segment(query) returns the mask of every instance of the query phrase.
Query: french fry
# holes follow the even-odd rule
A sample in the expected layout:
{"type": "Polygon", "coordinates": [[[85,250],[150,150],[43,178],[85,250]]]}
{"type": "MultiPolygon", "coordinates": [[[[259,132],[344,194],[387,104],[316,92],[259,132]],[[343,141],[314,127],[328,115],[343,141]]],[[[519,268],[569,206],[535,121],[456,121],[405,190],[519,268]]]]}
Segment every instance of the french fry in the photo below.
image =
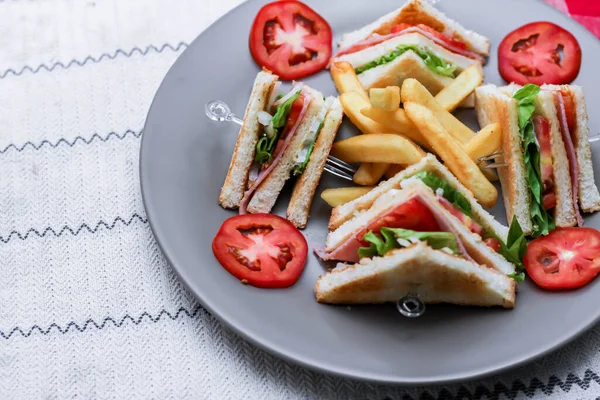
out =
{"type": "Polygon", "coordinates": [[[361,110],[362,115],[378,123],[384,127],[385,131],[398,133],[405,136],[409,139],[423,146],[427,146],[427,143],[417,128],[407,116],[404,110],[400,108],[394,111],[388,111],[372,107],[368,107],[361,110]]]}
{"type": "Polygon", "coordinates": [[[465,151],[473,161],[478,162],[479,158],[495,153],[502,146],[502,132],[500,124],[494,123],[487,126],[480,130],[480,132],[464,146],[465,151]]]}
{"type": "Polygon", "coordinates": [[[369,94],[371,104],[373,108],[380,109],[388,111],[394,111],[400,108],[400,88],[397,86],[389,86],[385,88],[374,88],[370,89],[369,94]]]}
{"type": "Polygon", "coordinates": [[[354,176],[354,182],[359,185],[366,186],[371,186],[376,184],[384,175],[386,171],[390,165],[388,164],[379,163],[375,164],[371,163],[364,163],[363,162],[354,176]]]}
{"type": "Polygon", "coordinates": [[[364,186],[362,187],[346,187],[329,189],[325,189],[321,194],[321,198],[329,205],[333,207],[344,204],[353,200],[365,194],[374,188],[371,186],[364,186]]]}
{"type": "Polygon", "coordinates": [[[368,135],[359,135],[340,141],[334,143],[331,152],[333,156],[350,163],[361,162],[398,164],[411,165],[421,160],[426,155],[423,151],[409,140],[399,135],[393,134],[372,134],[368,135]]]}
{"type": "Polygon", "coordinates": [[[336,87],[341,94],[351,92],[355,92],[357,93],[366,100],[369,101],[369,97],[359,80],[351,64],[347,62],[337,62],[330,66],[330,71],[336,87]]]}
{"type": "Polygon", "coordinates": [[[340,101],[343,107],[345,113],[351,121],[362,133],[369,134],[386,132],[387,131],[384,126],[362,115],[360,110],[371,106],[370,102],[362,97],[356,92],[347,92],[341,94],[340,101]]]}
{"type": "Polygon", "coordinates": [[[421,105],[431,110],[433,115],[447,132],[451,134],[460,144],[465,144],[476,135],[474,132],[441,106],[424,86],[420,82],[415,79],[406,79],[403,83],[401,93],[403,103],[413,102],[421,105]]]}
{"type": "Polygon", "coordinates": [[[387,169],[384,175],[385,175],[386,179],[390,179],[391,178],[406,168],[405,167],[404,165],[397,164],[393,164],[387,169]]]}
{"type": "Polygon", "coordinates": [[[473,65],[466,69],[447,86],[438,93],[435,98],[439,105],[447,111],[452,112],[482,83],[483,77],[480,71],[476,66],[473,65]]]}
{"type": "Polygon", "coordinates": [[[412,102],[406,102],[404,105],[407,114],[423,134],[428,141],[430,145],[441,158],[450,170],[473,194],[476,199],[483,205],[487,207],[492,207],[496,202],[498,195],[496,188],[488,181],[474,161],[470,158],[461,146],[446,130],[440,122],[435,118],[434,113],[424,106],[420,104],[412,102]]]}

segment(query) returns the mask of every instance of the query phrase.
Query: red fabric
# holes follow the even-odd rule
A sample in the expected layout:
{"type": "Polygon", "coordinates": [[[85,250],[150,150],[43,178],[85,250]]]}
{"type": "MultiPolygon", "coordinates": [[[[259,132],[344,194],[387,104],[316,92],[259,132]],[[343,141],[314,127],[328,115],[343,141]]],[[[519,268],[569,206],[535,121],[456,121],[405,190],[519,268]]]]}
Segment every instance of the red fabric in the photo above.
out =
{"type": "Polygon", "coordinates": [[[600,0],[543,0],[566,13],[583,25],[600,39],[600,0]]]}

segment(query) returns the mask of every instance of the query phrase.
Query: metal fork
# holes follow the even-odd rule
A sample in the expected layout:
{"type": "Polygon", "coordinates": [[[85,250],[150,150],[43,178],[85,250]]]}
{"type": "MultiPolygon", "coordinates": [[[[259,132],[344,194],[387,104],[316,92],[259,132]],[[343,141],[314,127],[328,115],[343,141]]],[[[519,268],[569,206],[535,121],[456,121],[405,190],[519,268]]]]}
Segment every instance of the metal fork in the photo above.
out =
{"type": "MultiPolygon", "coordinates": [[[[505,167],[509,165],[502,160],[504,154],[501,150],[500,152],[496,152],[489,155],[478,158],[477,162],[485,162],[494,161],[491,163],[481,167],[481,168],[486,169],[491,169],[505,167]]],[[[600,140],[600,134],[598,134],[587,139],[591,144],[600,140]]]]}
{"type": "MultiPolygon", "coordinates": [[[[205,106],[205,112],[208,118],[217,122],[232,122],[238,125],[243,125],[243,120],[239,118],[233,113],[232,114],[230,107],[225,102],[218,100],[209,102],[205,106]]],[[[330,155],[327,158],[324,170],[333,175],[349,181],[353,181],[353,177],[356,172],[355,168],[349,164],[330,155]]]]}

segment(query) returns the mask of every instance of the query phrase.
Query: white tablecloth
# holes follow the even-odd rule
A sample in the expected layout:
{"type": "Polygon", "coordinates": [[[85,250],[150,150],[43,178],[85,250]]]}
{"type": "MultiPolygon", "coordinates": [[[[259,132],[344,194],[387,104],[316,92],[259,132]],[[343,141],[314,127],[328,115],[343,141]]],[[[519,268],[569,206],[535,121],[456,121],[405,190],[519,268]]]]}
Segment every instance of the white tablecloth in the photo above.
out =
{"type": "Polygon", "coordinates": [[[183,287],[161,254],[151,234],[140,198],[138,164],[141,129],[154,93],[167,70],[195,36],[241,0],[0,0],[0,398],[177,398],[278,399],[282,398],[399,399],[462,399],[543,397],[561,399],[594,399],[600,388],[600,331],[596,328],[564,349],[532,365],[486,380],[442,387],[407,389],[362,383],[319,374],[285,362],[243,341],[206,312],[183,287]]]}

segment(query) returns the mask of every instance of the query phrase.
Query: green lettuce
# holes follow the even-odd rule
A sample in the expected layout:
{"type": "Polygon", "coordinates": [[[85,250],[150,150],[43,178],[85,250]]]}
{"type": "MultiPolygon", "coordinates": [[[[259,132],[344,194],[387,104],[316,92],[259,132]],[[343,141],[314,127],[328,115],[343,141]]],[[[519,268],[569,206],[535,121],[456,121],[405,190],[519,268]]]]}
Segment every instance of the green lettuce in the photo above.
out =
{"type": "Polygon", "coordinates": [[[323,120],[320,124],[317,130],[317,132],[314,139],[311,143],[307,153],[304,161],[302,163],[294,165],[293,174],[294,176],[298,176],[302,174],[304,171],[309,161],[315,146],[315,144],[322,129],[325,121],[323,120]]]}
{"type": "Polygon", "coordinates": [[[391,62],[408,51],[412,51],[418,55],[424,62],[428,69],[439,75],[454,78],[457,70],[457,66],[445,60],[440,58],[431,52],[414,45],[403,44],[398,46],[392,53],[385,55],[378,59],[370,62],[360,67],[355,69],[356,74],[359,74],[376,67],[391,62]]]}
{"type": "Polygon", "coordinates": [[[276,130],[276,134],[270,137],[265,133],[263,134],[257,143],[256,148],[255,161],[262,167],[263,165],[271,162],[274,150],[275,150],[277,141],[280,135],[282,129],[285,125],[293,104],[299,97],[302,91],[298,91],[284,102],[278,105],[272,118],[272,124],[274,129],[276,130]]]}
{"type": "Polygon", "coordinates": [[[506,260],[515,265],[516,272],[508,275],[510,277],[514,279],[518,282],[522,282],[525,276],[523,272],[524,270],[524,266],[522,260],[527,250],[527,243],[525,236],[519,223],[514,216],[509,229],[506,243],[505,243],[497,237],[501,244],[499,251],[498,251],[506,260]]]}
{"type": "Polygon", "coordinates": [[[377,256],[383,256],[393,249],[404,247],[398,243],[398,239],[403,239],[409,241],[413,240],[424,241],[431,247],[435,249],[449,248],[455,255],[459,253],[457,242],[453,234],[448,232],[418,232],[411,230],[396,228],[388,228],[384,227],[380,229],[380,234],[376,234],[370,230],[363,238],[363,240],[370,243],[370,247],[361,247],[358,251],[359,258],[371,258],[377,256]]]}
{"type": "Polygon", "coordinates": [[[449,183],[430,172],[422,171],[412,176],[418,178],[435,192],[439,189],[442,189],[443,193],[443,197],[464,213],[466,215],[472,218],[470,204],[466,198],[452,187],[449,183]]]}
{"type": "Polygon", "coordinates": [[[533,123],[531,119],[535,111],[535,99],[540,90],[539,86],[531,84],[527,84],[512,96],[518,101],[518,119],[521,135],[523,152],[526,169],[526,177],[531,197],[530,208],[530,214],[534,224],[532,236],[537,237],[548,234],[555,226],[552,216],[545,210],[542,204],[543,185],[540,168],[540,150],[535,136],[533,123]]]}

